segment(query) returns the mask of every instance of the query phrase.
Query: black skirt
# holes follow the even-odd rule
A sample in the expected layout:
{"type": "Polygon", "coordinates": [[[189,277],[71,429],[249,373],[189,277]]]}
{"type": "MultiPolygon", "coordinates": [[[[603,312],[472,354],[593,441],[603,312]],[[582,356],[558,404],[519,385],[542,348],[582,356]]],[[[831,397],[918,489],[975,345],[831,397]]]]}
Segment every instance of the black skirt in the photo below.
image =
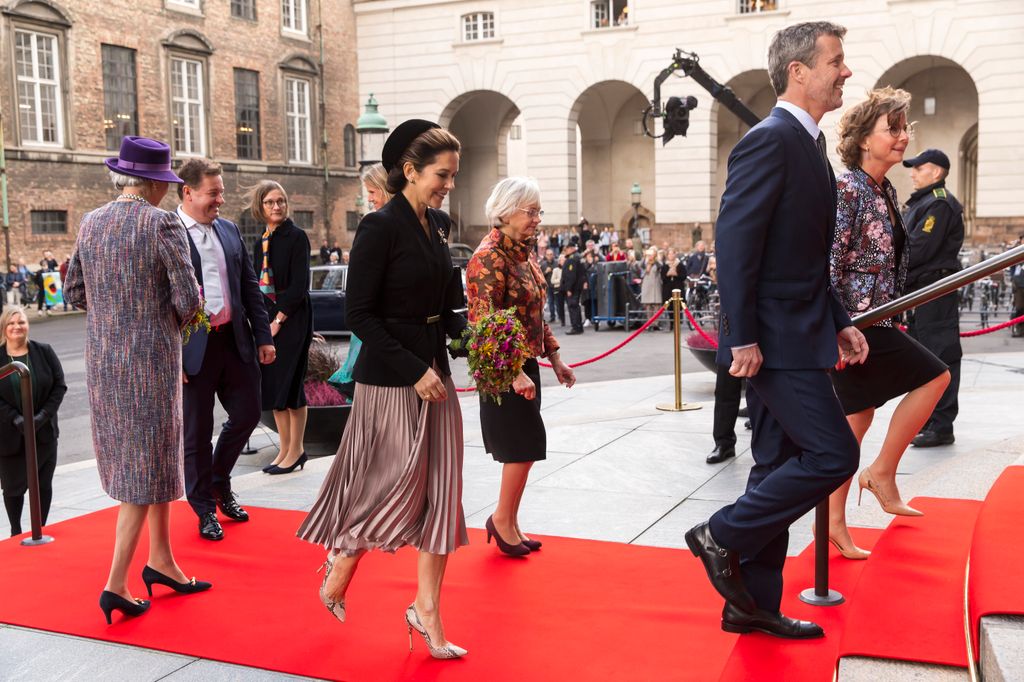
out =
{"type": "Polygon", "coordinates": [[[480,395],[480,417],[484,446],[496,462],[507,463],[532,462],[546,459],[546,431],[541,415],[541,386],[539,365],[536,359],[532,358],[525,363],[523,370],[536,385],[536,394],[533,400],[527,400],[510,389],[501,395],[502,401],[500,405],[490,398],[480,395]]]}
{"type": "Polygon", "coordinates": [[[869,353],[866,363],[848,366],[842,371],[831,370],[831,376],[836,393],[847,415],[858,413],[866,409],[879,407],[889,400],[909,392],[931,381],[947,370],[947,365],[918,342],[897,328],[873,326],[863,331],[869,347],[869,353]]]}
{"type": "MultiPolygon", "coordinates": [[[[260,365],[261,373],[261,401],[263,411],[274,410],[298,409],[307,405],[304,390],[305,377],[308,361],[308,353],[312,340],[312,322],[311,307],[307,299],[306,305],[300,308],[282,324],[278,333],[273,339],[277,357],[274,362],[267,365],[260,365]]],[[[268,298],[264,297],[270,319],[274,319],[277,312],[275,304],[268,298]]]]}

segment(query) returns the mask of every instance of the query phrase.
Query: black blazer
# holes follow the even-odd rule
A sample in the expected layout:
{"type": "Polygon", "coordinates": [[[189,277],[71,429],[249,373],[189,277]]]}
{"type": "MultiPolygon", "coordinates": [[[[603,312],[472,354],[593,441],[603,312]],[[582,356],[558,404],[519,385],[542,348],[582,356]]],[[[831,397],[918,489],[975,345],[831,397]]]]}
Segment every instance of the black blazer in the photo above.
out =
{"type": "Polygon", "coordinates": [[[451,302],[461,297],[461,282],[454,275],[447,239],[451,226],[451,219],[441,211],[427,208],[429,235],[425,233],[411,206],[401,192],[379,210],[368,214],[361,221],[351,250],[347,286],[347,321],[351,330],[363,343],[352,374],[356,382],[382,386],[410,386],[415,384],[436,361],[442,375],[450,375],[445,336],[457,338],[466,326],[465,317],[451,310],[451,302]],[[426,318],[440,314],[440,323],[425,324],[426,318]]]}
{"type": "Polygon", "coordinates": [[[836,223],[836,183],[831,167],[824,163],[812,138],[796,118],[786,110],[778,108],[747,133],[730,153],[727,181],[716,226],[716,250],[721,310],[717,363],[731,364],[731,348],[758,343],[766,369],[821,369],[833,367],[838,359],[836,333],[852,323],[830,282],[829,259],[836,223]]]}
{"type": "MultiPolygon", "coordinates": [[[[36,433],[37,443],[55,442],[59,435],[57,415],[59,407],[67,390],[62,366],[50,345],[29,340],[28,345],[29,361],[34,378],[33,405],[37,415],[43,414],[43,422],[36,433]]],[[[23,416],[16,400],[14,391],[21,391],[9,377],[0,381],[0,456],[12,456],[21,452],[24,442],[24,436],[15,425],[15,418],[23,416]]],[[[10,363],[11,359],[6,346],[0,347],[0,366],[10,363]]]]}
{"type": "MultiPolygon", "coordinates": [[[[233,222],[218,218],[213,223],[214,230],[223,248],[228,271],[227,275],[232,316],[231,324],[239,354],[243,361],[249,363],[256,362],[256,346],[273,344],[268,318],[257,276],[245,251],[238,228],[233,222]]],[[[191,376],[200,372],[208,338],[204,329],[191,334],[188,344],[183,346],[182,355],[183,369],[186,374],[191,376]]],[[[203,275],[200,255],[190,235],[186,229],[192,265],[199,285],[203,287],[203,275]]]]}
{"type": "MultiPolygon", "coordinates": [[[[274,281],[276,293],[273,309],[268,310],[268,317],[273,318],[278,311],[283,312],[289,319],[304,311],[311,320],[311,306],[309,294],[310,280],[310,255],[311,247],[306,233],[287,218],[283,223],[278,226],[271,237],[269,259],[269,264],[274,274],[274,281]]],[[[253,248],[253,266],[258,281],[263,262],[262,239],[257,239],[253,248]]]]}

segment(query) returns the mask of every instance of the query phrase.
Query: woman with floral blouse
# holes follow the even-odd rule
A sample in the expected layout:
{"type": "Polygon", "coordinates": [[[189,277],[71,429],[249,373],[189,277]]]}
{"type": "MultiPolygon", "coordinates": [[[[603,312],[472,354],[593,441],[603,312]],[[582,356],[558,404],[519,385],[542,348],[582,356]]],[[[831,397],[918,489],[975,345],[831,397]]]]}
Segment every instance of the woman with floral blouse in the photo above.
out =
{"type": "MultiPolygon", "coordinates": [[[[909,259],[909,245],[892,184],[884,177],[889,169],[902,161],[912,131],[907,119],[911,95],[904,91],[888,87],[871,91],[867,100],[848,110],[840,121],[838,151],[849,170],[837,179],[837,215],[835,236],[830,259],[832,285],[852,317],[883,305],[898,297],[905,283],[909,259]]],[[[833,383],[855,436],[861,443],[877,408],[893,398],[906,394],[894,412],[878,457],[857,477],[861,495],[866,488],[889,514],[914,516],[922,514],[901,501],[894,476],[903,453],[929,417],[951,377],[945,364],[897,327],[894,320],[888,318],[863,331],[872,353],[864,363],[843,368],[842,359],[832,374],[833,383]]],[[[865,559],[870,553],[855,546],[846,525],[845,508],[850,484],[849,480],[830,496],[829,541],[848,559],[865,559]]]]}
{"type": "Polygon", "coordinates": [[[491,310],[515,307],[533,356],[528,360],[509,391],[501,395],[501,404],[480,396],[480,416],[484,445],[495,460],[503,464],[498,506],[486,522],[488,543],[493,536],[500,551],[513,556],[523,556],[541,548],[541,542],[529,538],[519,529],[518,512],[532,463],[546,458],[546,431],[541,415],[541,385],[537,357],[547,358],[559,382],[569,388],[576,382],[573,372],[560,358],[558,344],[544,318],[545,280],[536,261],[536,232],[542,216],[539,188],[533,178],[511,177],[498,182],[485,205],[485,212],[493,227],[481,243],[467,265],[467,290],[470,322],[491,310]]]}

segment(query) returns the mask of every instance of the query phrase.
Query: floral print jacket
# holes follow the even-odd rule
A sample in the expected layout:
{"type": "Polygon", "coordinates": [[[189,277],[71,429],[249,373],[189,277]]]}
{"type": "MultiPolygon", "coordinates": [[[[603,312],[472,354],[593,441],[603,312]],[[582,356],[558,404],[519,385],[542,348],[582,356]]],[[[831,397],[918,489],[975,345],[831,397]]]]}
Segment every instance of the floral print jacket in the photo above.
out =
{"type": "Polygon", "coordinates": [[[558,350],[559,346],[543,316],[546,282],[534,257],[536,243],[533,239],[516,242],[495,227],[483,239],[468,263],[466,275],[469,319],[472,323],[490,309],[503,309],[514,307],[526,333],[526,340],[534,357],[547,357],[558,350]]]}
{"type": "MultiPolygon", "coordinates": [[[[836,228],[830,258],[831,284],[851,316],[876,308],[898,297],[904,288],[909,264],[909,243],[906,230],[899,212],[895,189],[886,178],[881,189],[863,170],[857,168],[842,174],[837,180],[837,213],[836,228]],[[900,263],[896,263],[894,229],[903,233],[900,263]],[[883,190],[889,195],[896,224],[891,220],[883,190]]],[[[895,325],[893,318],[877,323],[877,326],[891,327],[895,325]]]]}

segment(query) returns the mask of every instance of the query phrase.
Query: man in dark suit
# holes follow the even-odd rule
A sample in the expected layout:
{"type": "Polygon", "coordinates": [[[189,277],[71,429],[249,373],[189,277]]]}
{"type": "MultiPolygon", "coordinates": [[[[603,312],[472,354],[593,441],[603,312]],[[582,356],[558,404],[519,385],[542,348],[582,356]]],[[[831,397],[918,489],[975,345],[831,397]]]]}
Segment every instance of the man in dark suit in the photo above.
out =
{"type": "Polygon", "coordinates": [[[260,371],[257,363],[268,364],[275,359],[275,349],[258,280],[236,225],[219,217],[219,207],[225,202],[221,166],[207,159],[196,158],[186,161],[177,172],[185,183],[177,187],[181,202],[176,211],[186,228],[192,263],[201,289],[212,328],[208,334],[204,329],[192,335],[183,349],[184,464],[187,500],[199,518],[200,536],[210,540],[221,540],[224,532],[216,516],[216,508],[235,521],[249,521],[248,513],[240,506],[231,490],[230,474],[245,443],[260,419],[260,371]],[[229,413],[214,450],[211,444],[214,422],[214,396],[229,413]]]}
{"type": "Polygon", "coordinates": [[[836,215],[835,179],[825,153],[824,138],[817,125],[823,114],[842,105],[842,86],[851,73],[844,63],[843,28],[826,21],[789,26],[775,35],[769,49],[769,76],[780,101],[769,117],[750,130],[730,154],[727,182],[717,224],[718,281],[721,297],[719,364],[729,365],[732,376],[748,378],[747,402],[753,427],[752,450],[754,462],[744,495],[686,533],[687,546],[702,560],[712,584],[726,600],[721,627],[730,633],[759,631],[785,638],[821,637],[824,631],[813,623],[788,618],[779,612],[789,527],[855,473],[860,452],[827,373],[838,362],[837,343],[847,364],[864,362],[868,347],[829,285],[829,260],[836,215]]]}

